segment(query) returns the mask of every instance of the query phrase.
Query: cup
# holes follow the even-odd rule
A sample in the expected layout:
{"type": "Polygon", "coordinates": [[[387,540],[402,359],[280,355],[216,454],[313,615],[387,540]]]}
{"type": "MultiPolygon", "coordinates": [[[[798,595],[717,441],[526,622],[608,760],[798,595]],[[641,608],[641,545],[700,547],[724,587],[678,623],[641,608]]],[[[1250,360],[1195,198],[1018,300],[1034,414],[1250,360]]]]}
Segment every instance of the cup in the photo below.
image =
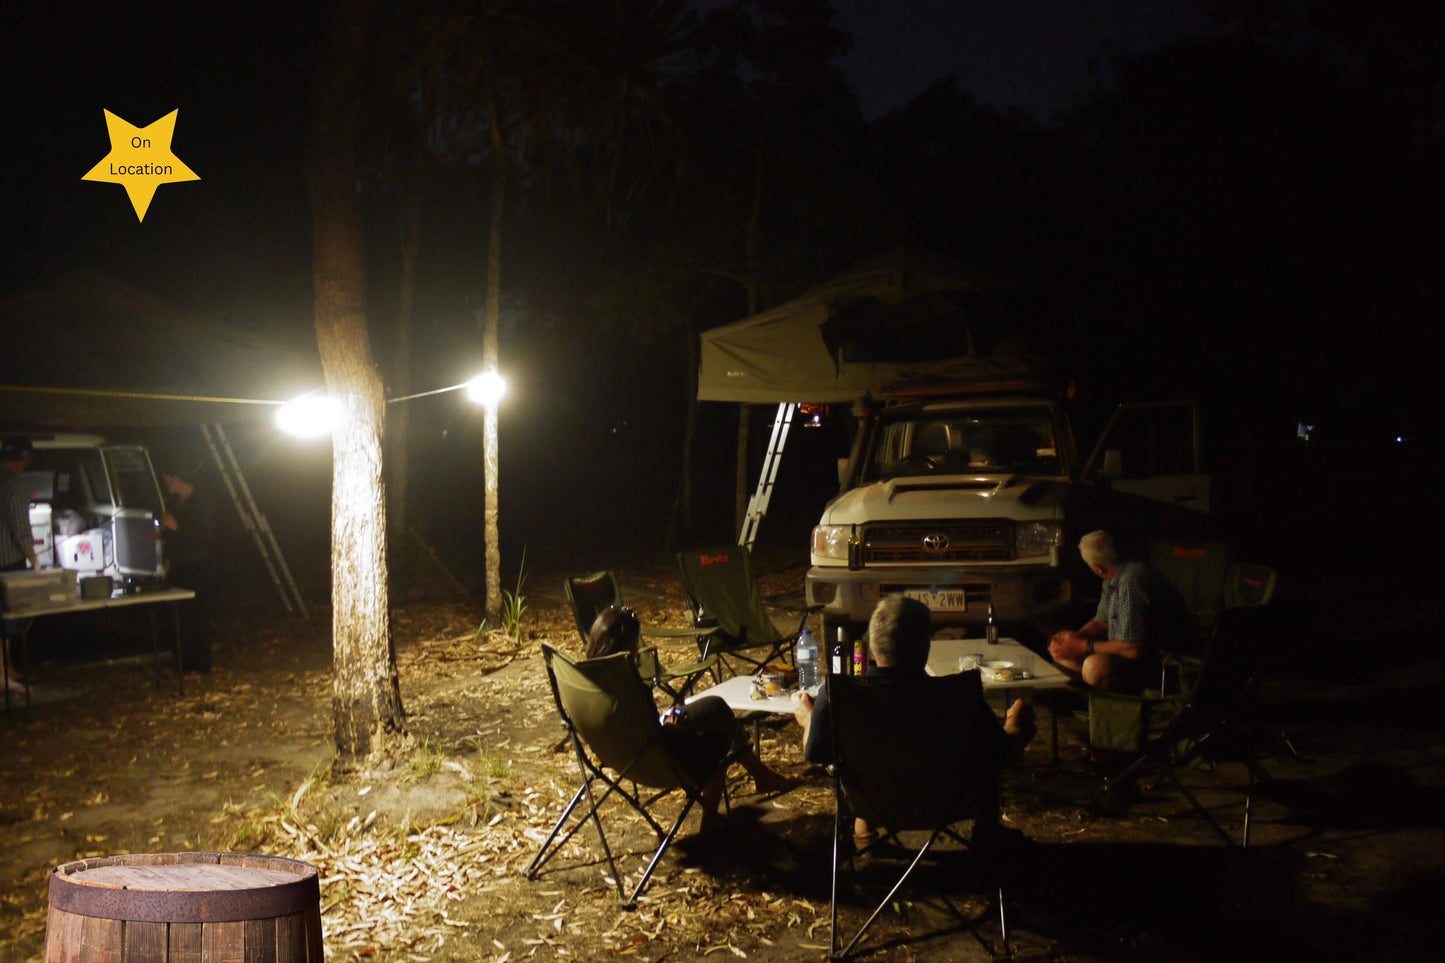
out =
{"type": "Polygon", "coordinates": [[[966,671],[977,670],[979,667],[979,657],[973,653],[960,658],[959,663],[959,667],[960,671],[966,671]]]}

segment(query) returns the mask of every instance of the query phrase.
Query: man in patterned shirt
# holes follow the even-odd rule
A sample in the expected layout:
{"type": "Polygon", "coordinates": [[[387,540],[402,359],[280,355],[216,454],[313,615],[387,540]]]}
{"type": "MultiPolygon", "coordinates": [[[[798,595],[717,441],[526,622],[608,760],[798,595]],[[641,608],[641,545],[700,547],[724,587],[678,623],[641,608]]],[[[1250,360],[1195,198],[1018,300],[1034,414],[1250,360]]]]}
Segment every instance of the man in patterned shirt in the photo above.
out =
{"type": "Polygon", "coordinates": [[[1096,530],[1083,537],[1078,545],[1085,563],[1105,582],[1095,617],[1076,631],[1060,631],[1051,638],[1049,649],[1051,657],[1061,670],[1091,686],[1114,691],[1138,692],[1158,676],[1158,649],[1188,650],[1196,640],[1195,622],[1183,598],[1165,576],[1141,561],[1122,558],[1110,533],[1096,530]]]}
{"type": "Polygon", "coordinates": [[[29,517],[30,495],[21,478],[30,460],[33,449],[30,440],[23,438],[7,438],[0,446],[0,571],[22,571],[28,568],[39,569],[29,517]]]}

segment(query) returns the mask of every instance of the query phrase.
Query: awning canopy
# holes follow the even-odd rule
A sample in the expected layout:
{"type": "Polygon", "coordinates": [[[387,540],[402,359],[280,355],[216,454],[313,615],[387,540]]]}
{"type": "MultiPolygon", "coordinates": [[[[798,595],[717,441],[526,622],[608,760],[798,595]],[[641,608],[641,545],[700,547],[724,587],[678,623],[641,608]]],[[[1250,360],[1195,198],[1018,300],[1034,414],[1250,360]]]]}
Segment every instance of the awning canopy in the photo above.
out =
{"type": "Polygon", "coordinates": [[[977,372],[1011,334],[1009,316],[1019,302],[1017,287],[946,258],[921,251],[899,250],[882,256],[773,309],[701,334],[698,399],[750,403],[847,402],[867,392],[884,394],[890,386],[977,372]]]}
{"type": "Polygon", "coordinates": [[[217,323],[100,271],[84,270],[67,274],[29,290],[0,298],[0,325],[6,334],[0,356],[0,425],[16,428],[95,429],[122,427],[139,428],[250,420],[274,415],[275,404],[324,385],[314,343],[309,352],[284,350],[251,333],[217,323]]]}

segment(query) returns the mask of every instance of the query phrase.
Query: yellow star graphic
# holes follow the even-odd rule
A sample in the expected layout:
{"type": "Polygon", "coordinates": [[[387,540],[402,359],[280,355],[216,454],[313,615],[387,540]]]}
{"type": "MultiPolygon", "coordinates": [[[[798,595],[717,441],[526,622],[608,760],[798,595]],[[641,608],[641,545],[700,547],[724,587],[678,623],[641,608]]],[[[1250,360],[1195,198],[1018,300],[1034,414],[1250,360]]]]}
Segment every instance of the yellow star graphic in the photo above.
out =
{"type": "Polygon", "coordinates": [[[110,153],[83,176],[83,180],[114,182],[125,187],[139,220],[143,220],[159,184],[201,179],[170,152],[178,110],[173,111],[144,128],[138,128],[108,110],[104,110],[111,146],[110,153]]]}

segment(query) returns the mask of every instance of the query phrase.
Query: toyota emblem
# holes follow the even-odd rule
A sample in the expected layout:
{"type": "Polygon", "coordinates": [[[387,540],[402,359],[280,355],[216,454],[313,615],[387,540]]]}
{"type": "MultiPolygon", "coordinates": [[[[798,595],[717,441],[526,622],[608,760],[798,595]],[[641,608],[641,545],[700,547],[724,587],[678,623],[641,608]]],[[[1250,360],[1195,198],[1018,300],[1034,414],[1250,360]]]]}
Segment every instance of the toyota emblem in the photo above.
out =
{"type": "Polygon", "coordinates": [[[942,533],[931,533],[922,537],[922,545],[925,551],[932,553],[940,553],[946,551],[949,547],[950,542],[948,536],[942,533]]]}

